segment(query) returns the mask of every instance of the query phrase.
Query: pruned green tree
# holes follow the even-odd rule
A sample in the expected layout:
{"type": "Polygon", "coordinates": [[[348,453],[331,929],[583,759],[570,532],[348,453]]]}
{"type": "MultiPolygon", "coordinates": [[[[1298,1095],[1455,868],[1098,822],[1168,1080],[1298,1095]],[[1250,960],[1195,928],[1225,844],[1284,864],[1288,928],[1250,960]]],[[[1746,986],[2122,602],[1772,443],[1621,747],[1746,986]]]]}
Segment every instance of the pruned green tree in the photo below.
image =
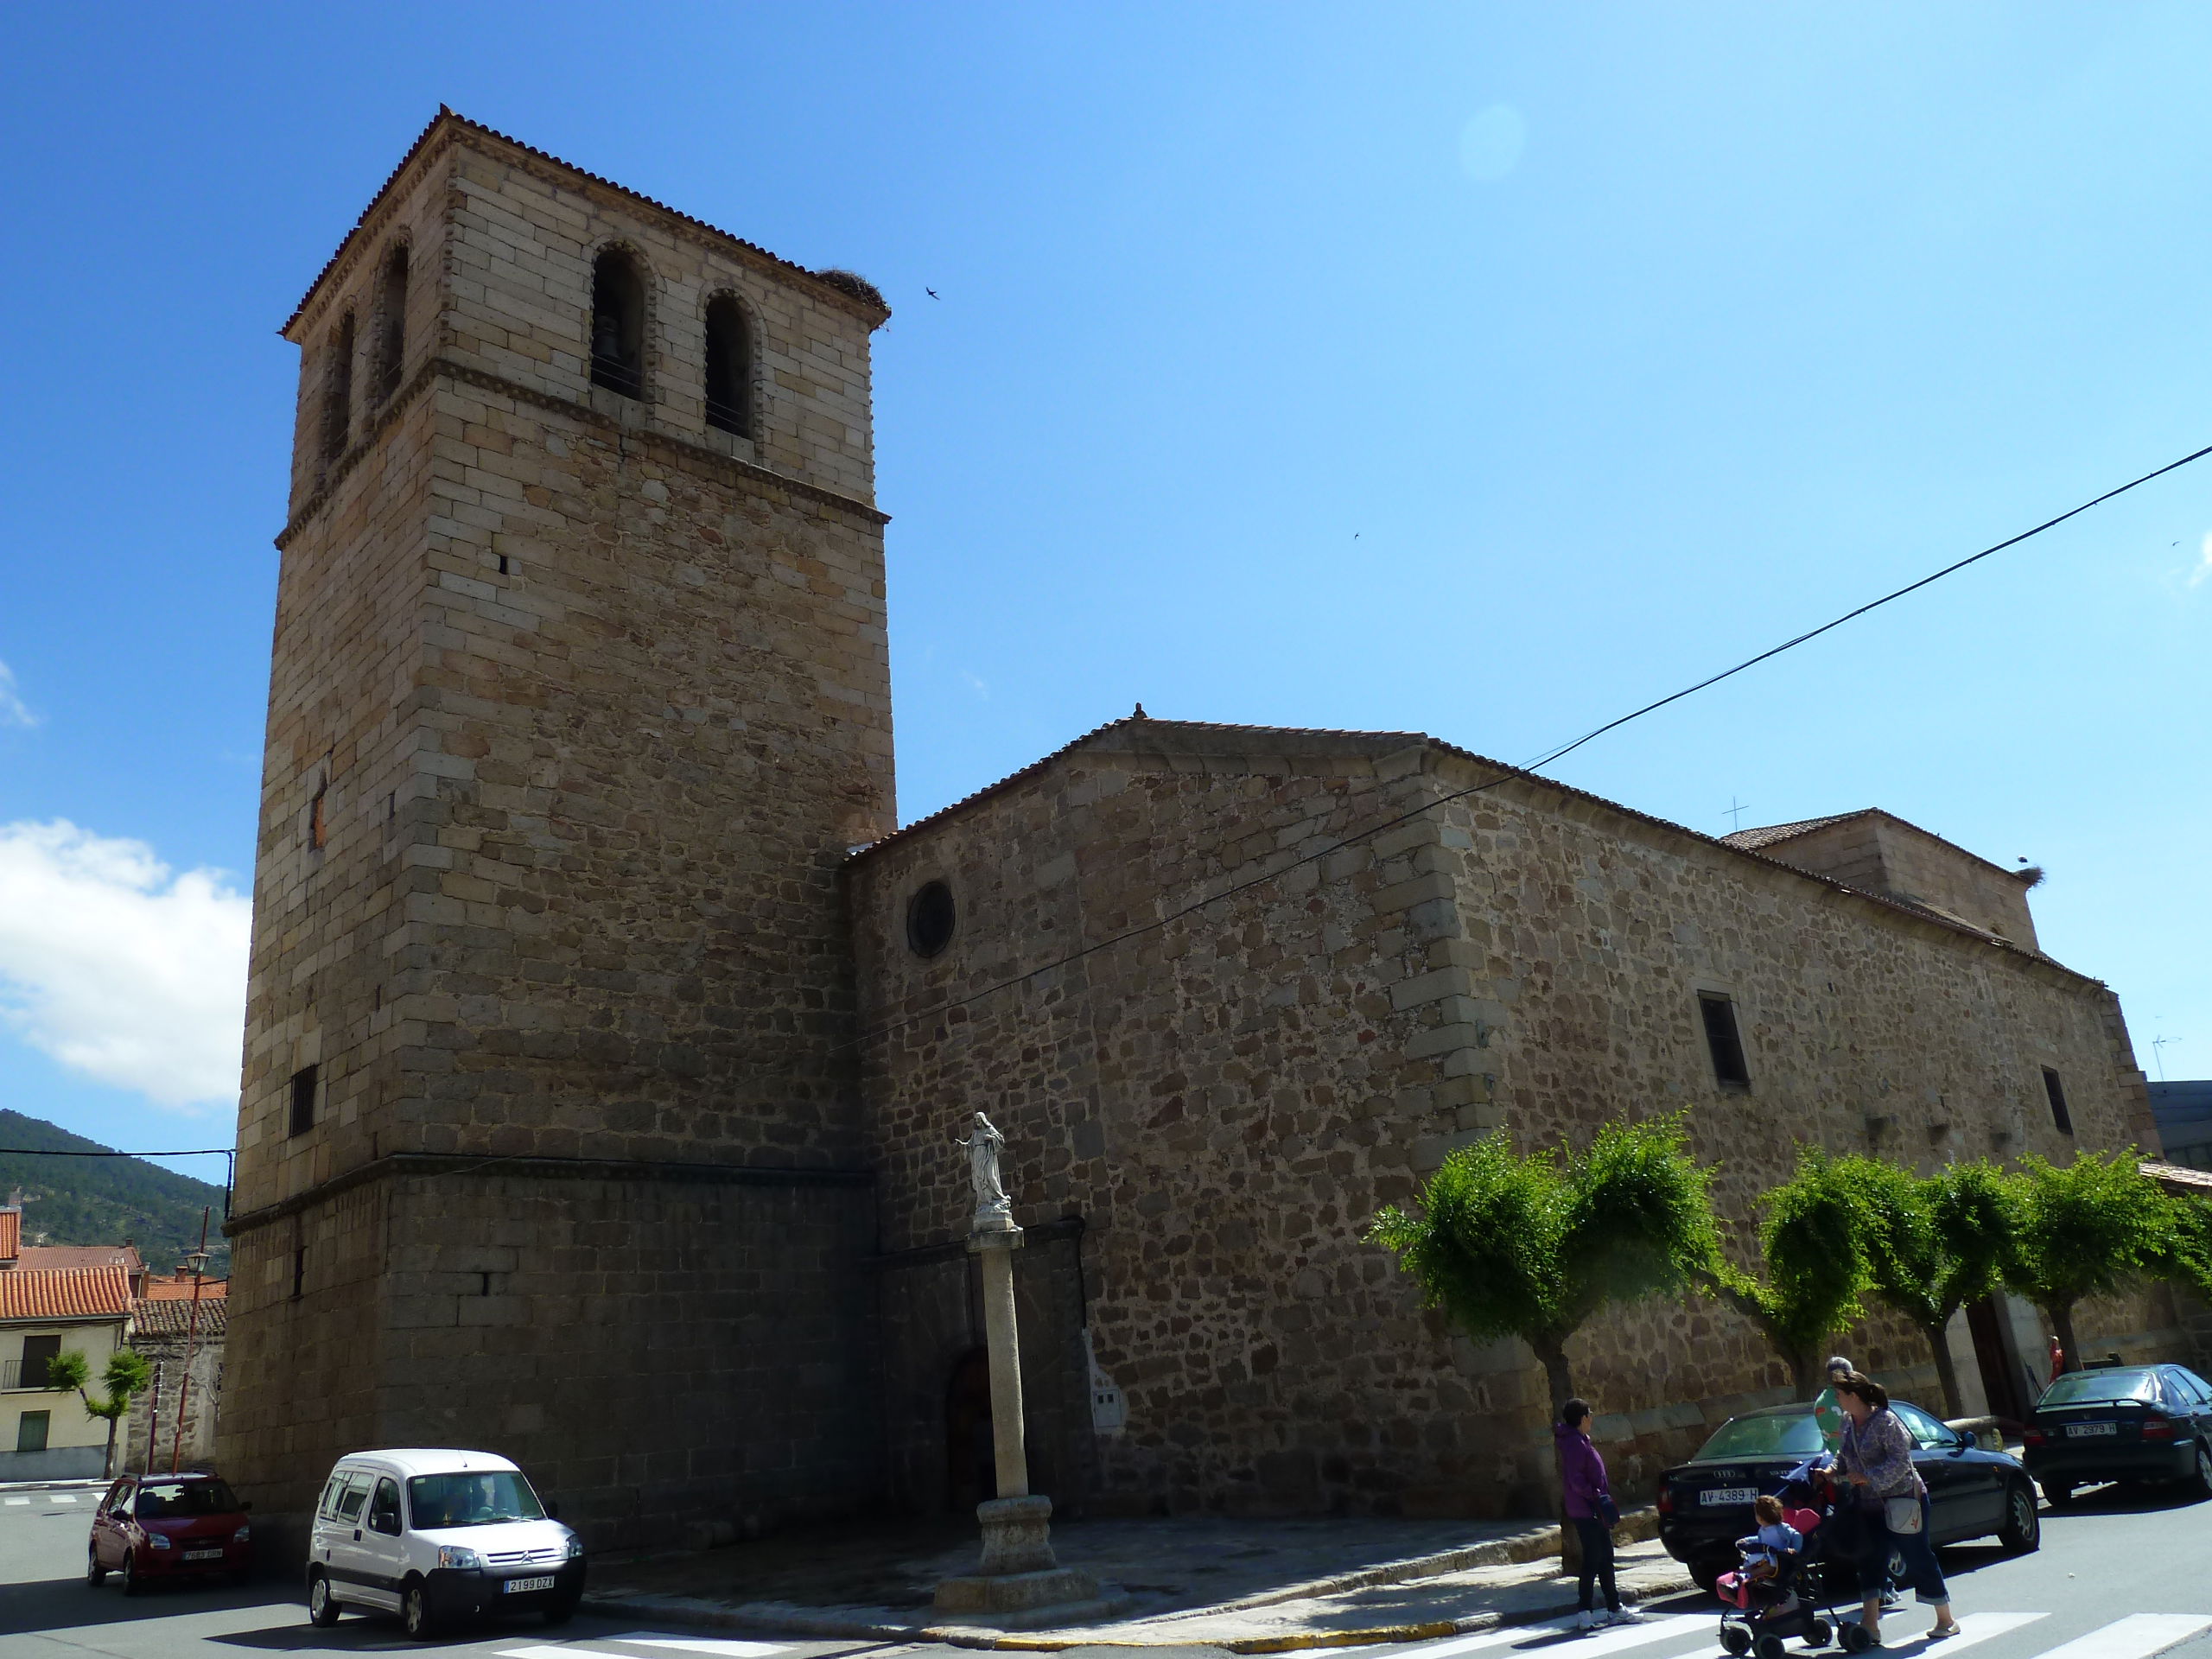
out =
{"type": "Polygon", "coordinates": [[[2070,1165],[2058,1166],[2030,1154],[2009,1183],[2014,1205],[2013,1247],[2004,1266],[2004,1282],[2040,1310],[2056,1332],[2069,1370],[2083,1368],[2072,1318],[2080,1301],[2175,1271],[2177,1229],[2172,1201],[2140,1169],[2134,1149],[2106,1155],[2083,1150],[2070,1165]]]}
{"type": "Polygon", "coordinates": [[[1837,1174],[1859,1210],[1862,1243],[1871,1294],[1910,1322],[1929,1344],[1948,1417],[1964,1415],[1962,1394],[1946,1331],[1959,1309],[1994,1292],[2011,1252],[2015,1224],[2014,1182],[1986,1160],[1951,1165],[1930,1177],[1920,1178],[1897,1164],[1856,1155],[1837,1160],[1837,1174]]]}
{"type": "Polygon", "coordinates": [[[90,1365],[86,1355],[76,1350],[57,1354],[47,1364],[47,1389],[58,1392],[76,1391],[88,1414],[108,1423],[105,1471],[109,1478],[113,1476],[117,1438],[120,1421],[128,1413],[131,1400],[151,1384],[153,1369],[143,1355],[124,1347],[111,1353],[102,1372],[103,1394],[96,1397],[90,1390],[90,1365]]]}
{"type": "Polygon", "coordinates": [[[1576,1392],[1567,1344],[1600,1309],[1690,1287],[1707,1273],[1718,1250],[1704,1170],[1689,1156],[1679,1117],[1639,1123],[1607,1123],[1584,1151],[1550,1147],[1522,1156],[1502,1130],[1448,1155],[1411,1211],[1388,1206],[1372,1222],[1366,1237],[1393,1250],[1430,1306],[1441,1307],[1460,1329],[1478,1342],[1519,1337],[1543,1365],[1554,1410],[1576,1392]]]}
{"type": "Polygon", "coordinates": [[[1838,1177],[1838,1165],[1821,1148],[1805,1149],[1790,1181],[1762,1195],[1756,1235],[1761,1265],[1756,1272],[1739,1268],[1719,1252],[1698,1280],[1700,1287],[1755,1324],[1790,1370],[1794,1386],[1802,1397],[1810,1398],[1820,1386],[1821,1358],[1834,1335],[1856,1321],[1866,1275],[1858,1211],[1852,1192],[1838,1177]]]}

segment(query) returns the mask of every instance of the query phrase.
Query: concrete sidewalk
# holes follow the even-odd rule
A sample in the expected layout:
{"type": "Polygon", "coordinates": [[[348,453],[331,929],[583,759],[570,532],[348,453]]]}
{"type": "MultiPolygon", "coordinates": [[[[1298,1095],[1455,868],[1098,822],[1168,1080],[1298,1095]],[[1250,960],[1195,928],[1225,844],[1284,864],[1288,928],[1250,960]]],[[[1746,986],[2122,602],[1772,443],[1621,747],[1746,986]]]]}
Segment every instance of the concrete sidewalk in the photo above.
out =
{"type": "MultiPolygon", "coordinates": [[[[1165,1520],[1069,1522],[1054,1529],[1061,1563],[1090,1570],[1109,1591],[1102,1603],[993,1624],[940,1622],[929,1602],[937,1580],[973,1568],[976,1544],[953,1529],[929,1529],[793,1539],[676,1555],[594,1563],[588,1605],[622,1616],[766,1632],[1039,1651],[1099,1646],[1211,1648],[1249,1655],[1417,1639],[1540,1619],[1573,1608],[1573,1582],[1559,1575],[1558,1529],[1521,1522],[1165,1520]]],[[[1620,1530],[1620,1584],[1627,1597],[1645,1602],[1690,1590],[1688,1573],[1649,1540],[1655,1519],[1648,1510],[1625,1518],[1620,1530]]]]}

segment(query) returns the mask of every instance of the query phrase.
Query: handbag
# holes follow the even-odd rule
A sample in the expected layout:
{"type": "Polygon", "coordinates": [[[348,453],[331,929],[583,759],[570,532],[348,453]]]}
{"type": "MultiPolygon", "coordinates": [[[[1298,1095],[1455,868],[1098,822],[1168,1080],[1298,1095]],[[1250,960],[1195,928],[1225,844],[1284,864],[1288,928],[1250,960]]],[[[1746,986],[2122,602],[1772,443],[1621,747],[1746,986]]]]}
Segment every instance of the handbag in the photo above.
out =
{"type": "Polygon", "coordinates": [[[1922,1501],[1918,1496],[1890,1497],[1883,1500],[1883,1515],[1886,1530],[1895,1535],[1916,1535],[1922,1532],[1923,1524],[1922,1501]]]}
{"type": "Polygon", "coordinates": [[[1618,1504],[1609,1493],[1600,1493],[1594,1498],[1598,1517],[1609,1529],[1617,1525],[1621,1518],[1618,1504]]]}

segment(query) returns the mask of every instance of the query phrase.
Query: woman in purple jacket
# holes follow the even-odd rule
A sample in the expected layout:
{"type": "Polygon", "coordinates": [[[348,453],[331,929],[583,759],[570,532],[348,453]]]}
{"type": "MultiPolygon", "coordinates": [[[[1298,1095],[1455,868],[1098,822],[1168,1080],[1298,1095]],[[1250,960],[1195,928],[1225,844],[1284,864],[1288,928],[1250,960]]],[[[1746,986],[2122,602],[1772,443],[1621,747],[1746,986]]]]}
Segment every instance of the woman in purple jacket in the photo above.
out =
{"type": "Polygon", "coordinates": [[[1636,1616],[1624,1611],[1618,1589],[1611,1528],[1618,1519],[1605,1465],[1586,1427],[1592,1408],[1587,1402],[1574,1397],[1565,1402],[1554,1432],[1560,1460],[1567,1516],[1575,1530],[1580,1544],[1581,1564],[1578,1586],[1580,1627],[1589,1630],[1602,1623],[1636,1622],[1636,1616]],[[1593,1608],[1593,1585],[1602,1587],[1608,1611],[1602,1620],[1593,1608]]]}

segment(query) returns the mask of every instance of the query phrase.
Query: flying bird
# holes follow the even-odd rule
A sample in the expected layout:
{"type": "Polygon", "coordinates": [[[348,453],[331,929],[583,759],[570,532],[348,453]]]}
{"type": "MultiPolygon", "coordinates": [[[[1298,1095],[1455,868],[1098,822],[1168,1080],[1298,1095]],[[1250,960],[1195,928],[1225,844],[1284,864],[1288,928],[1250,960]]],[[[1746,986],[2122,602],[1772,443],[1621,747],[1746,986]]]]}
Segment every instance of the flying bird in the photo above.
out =
{"type": "Polygon", "coordinates": [[[941,299],[941,297],[933,288],[925,287],[925,293],[933,299],[941,299]]]}

